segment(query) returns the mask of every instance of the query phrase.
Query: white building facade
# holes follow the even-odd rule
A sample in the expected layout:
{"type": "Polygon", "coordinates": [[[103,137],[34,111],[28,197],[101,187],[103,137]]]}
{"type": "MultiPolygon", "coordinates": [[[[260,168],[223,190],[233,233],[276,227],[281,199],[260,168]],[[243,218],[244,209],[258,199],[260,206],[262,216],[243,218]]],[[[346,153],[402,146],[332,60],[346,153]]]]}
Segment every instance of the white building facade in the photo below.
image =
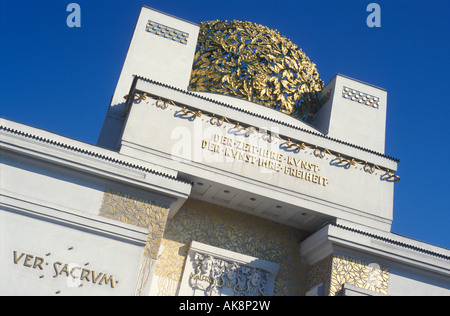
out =
{"type": "MultiPolygon", "coordinates": [[[[398,160],[384,154],[387,98],[386,90],[338,74],[317,93],[320,103],[310,124],[250,99],[192,89],[193,67],[202,27],[143,6],[129,49],[97,146],[4,119],[0,121],[1,186],[0,197],[0,295],[145,295],[166,296],[377,295],[450,295],[450,250],[391,233],[394,187],[399,178],[396,174],[398,160]]],[[[211,56],[205,62],[215,61],[211,56]]]]}

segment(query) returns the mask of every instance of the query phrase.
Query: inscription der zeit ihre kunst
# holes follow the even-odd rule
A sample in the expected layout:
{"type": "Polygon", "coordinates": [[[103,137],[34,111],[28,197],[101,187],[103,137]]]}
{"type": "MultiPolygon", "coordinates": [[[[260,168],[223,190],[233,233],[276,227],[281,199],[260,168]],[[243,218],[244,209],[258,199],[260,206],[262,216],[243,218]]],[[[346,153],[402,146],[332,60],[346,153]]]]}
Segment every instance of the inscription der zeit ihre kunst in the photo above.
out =
{"type": "Polygon", "coordinates": [[[239,161],[258,166],[268,171],[280,173],[322,186],[327,186],[329,183],[328,178],[324,177],[319,174],[320,170],[319,165],[307,161],[299,158],[276,150],[276,149],[259,146],[246,142],[241,141],[231,137],[227,137],[219,134],[214,134],[211,139],[202,139],[202,149],[225,157],[227,161],[239,161]]]}

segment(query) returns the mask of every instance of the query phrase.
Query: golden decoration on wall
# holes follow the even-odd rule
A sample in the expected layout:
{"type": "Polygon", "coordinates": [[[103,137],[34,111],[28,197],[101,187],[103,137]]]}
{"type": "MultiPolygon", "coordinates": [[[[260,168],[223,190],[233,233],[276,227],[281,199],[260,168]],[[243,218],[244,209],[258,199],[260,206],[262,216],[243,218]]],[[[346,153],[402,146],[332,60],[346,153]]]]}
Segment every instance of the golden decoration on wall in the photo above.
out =
{"type": "Polygon", "coordinates": [[[189,89],[194,91],[218,93],[236,97],[267,106],[305,121],[310,122],[319,105],[319,93],[323,88],[323,82],[320,78],[315,65],[297,46],[276,31],[254,23],[237,21],[208,21],[200,24],[200,30],[189,89]]]}
{"type": "Polygon", "coordinates": [[[386,295],[388,294],[389,275],[389,268],[378,264],[356,259],[341,255],[334,255],[333,259],[331,275],[330,290],[329,295],[334,296],[339,295],[343,285],[347,284],[378,293],[386,295]]]}
{"type": "Polygon", "coordinates": [[[145,256],[148,256],[153,259],[156,259],[159,249],[166,224],[169,208],[161,204],[129,194],[110,190],[106,190],[104,194],[103,202],[100,210],[99,215],[104,217],[140,227],[147,228],[149,229],[148,240],[145,249],[145,256]]]}
{"type": "Polygon", "coordinates": [[[188,199],[176,216],[168,222],[163,241],[164,248],[157,262],[155,272],[161,279],[161,287],[158,291],[162,294],[167,293],[173,293],[170,289],[174,287],[173,281],[177,283],[181,281],[183,268],[187,255],[188,246],[193,240],[214,246],[280,264],[280,268],[275,282],[274,295],[303,295],[305,290],[305,281],[308,266],[301,261],[299,250],[299,245],[304,233],[294,228],[273,222],[269,220],[250,215],[220,206],[201,201],[188,199]]]}
{"type": "Polygon", "coordinates": [[[329,293],[330,284],[332,267],[333,260],[333,256],[331,253],[330,255],[310,266],[308,270],[306,284],[306,289],[310,290],[314,287],[323,284],[323,292],[318,295],[328,295],[329,293]]]}

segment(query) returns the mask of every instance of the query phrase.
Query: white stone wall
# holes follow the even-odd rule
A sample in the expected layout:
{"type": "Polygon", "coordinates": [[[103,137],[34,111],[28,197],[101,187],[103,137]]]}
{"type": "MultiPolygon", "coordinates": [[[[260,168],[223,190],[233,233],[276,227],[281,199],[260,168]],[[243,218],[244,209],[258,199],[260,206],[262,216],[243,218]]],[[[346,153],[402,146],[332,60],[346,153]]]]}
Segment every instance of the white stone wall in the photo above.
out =
{"type": "Polygon", "coordinates": [[[102,149],[47,132],[2,119],[0,123],[0,268],[0,295],[133,295],[140,277],[139,273],[149,234],[149,227],[132,225],[119,218],[107,218],[100,213],[106,190],[113,190],[118,192],[131,193],[135,196],[176,208],[181,206],[190,192],[191,184],[176,180],[176,172],[155,166],[137,165],[136,161],[102,149]]]}
{"type": "MultiPolygon", "coordinates": [[[[45,296],[58,295],[105,295],[109,296],[133,294],[146,237],[145,230],[140,232],[141,238],[139,242],[121,241],[104,234],[88,231],[86,227],[68,227],[68,223],[59,223],[53,218],[36,218],[33,213],[25,215],[0,208],[0,226],[1,236],[0,253],[0,278],[2,282],[0,288],[0,295],[41,295],[45,296]]],[[[125,230],[116,230],[118,234],[125,230]]],[[[80,221],[74,225],[80,225],[80,221]]]]}
{"type": "Polygon", "coordinates": [[[282,223],[292,224],[291,217],[305,209],[325,217],[340,218],[389,231],[392,219],[394,182],[387,178],[386,172],[375,168],[372,174],[365,170],[364,161],[382,168],[396,170],[396,163],[385,157],[311,133],[259,117],[251,112],[243,112],[230,106],[229,107],[141,80],[136,85],[143,91],[155,97],[139,101],[135,101],[130,110],[121,140],[121,154],[177,169],[192,179],[202,179],[231,187],[237,194],[244,192],[258,196],[269,197],[275,201],[289,203],[298,209],[283,214],[282,223]],[[305,143],[309,146],[302,149],[287,148],[286,142],[288,138],[299,144],[305,143]],[[338,153],[344,157],[351,157],[360,162],[353,165],[338,161],[338,153]],[[255,132],[250,133],[236,128],[236,121],[245,126],[252,126],[255,132]],[[331,156],[327,151],[322,157],[315,152],[315,145],[336,153],[331,156]],[[264,130],[273,133],[273,141],[269,142],[264,137],[264,130]],[[158,97],[175,103],[166,102],[164,107],[158,102],[158,97]],[[184,113],[183,106],[195,108],[197,110],[184,113]],[[218,125],[213,123],[223,117],[228,118],[218,125]],[[195,111],[211,114],[194,116],[195,111]],[[259,157],[266,161],[266,165],[261,167],[259,157]],[[240,156],[232,157],[239,152],[250,156],[240,156]],[[306,162],[309,168],[302,168],[302,162],[306,162]],[[281,134],[283,139],[275,137],[281,134]],[[213,113],[217,120],[212,118],[213,113]]]}
{"type": "Polygon", "coordinates": [[[331,91],[330,98],[316,114],[314,118],[314,126],[330,137],[339,139],[346,142],[370,149],[376,152],[385,153],[386,116],[387,110],[387,94],[386,90],[340,75],[336,75],[327,85],[324,89],[324,95],[331,91]]]}

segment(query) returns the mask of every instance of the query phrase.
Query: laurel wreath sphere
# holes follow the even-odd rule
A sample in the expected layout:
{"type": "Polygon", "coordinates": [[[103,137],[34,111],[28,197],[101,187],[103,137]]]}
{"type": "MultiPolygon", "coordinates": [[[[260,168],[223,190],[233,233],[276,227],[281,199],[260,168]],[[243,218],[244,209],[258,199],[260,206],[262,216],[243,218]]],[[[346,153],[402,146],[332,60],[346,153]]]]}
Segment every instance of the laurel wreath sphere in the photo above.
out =
{"type": "Polygon", "coordinates": [[[319,93],[323,88],[323,82],[320,78],[316,66],[297,46],[276,31],[255,23],[236,21],[210,21],[201,23],[200,30],[189,88],[193,91],[217,93],[236,97],[267,106],[310,123],[319,105],[319,93]]]}

